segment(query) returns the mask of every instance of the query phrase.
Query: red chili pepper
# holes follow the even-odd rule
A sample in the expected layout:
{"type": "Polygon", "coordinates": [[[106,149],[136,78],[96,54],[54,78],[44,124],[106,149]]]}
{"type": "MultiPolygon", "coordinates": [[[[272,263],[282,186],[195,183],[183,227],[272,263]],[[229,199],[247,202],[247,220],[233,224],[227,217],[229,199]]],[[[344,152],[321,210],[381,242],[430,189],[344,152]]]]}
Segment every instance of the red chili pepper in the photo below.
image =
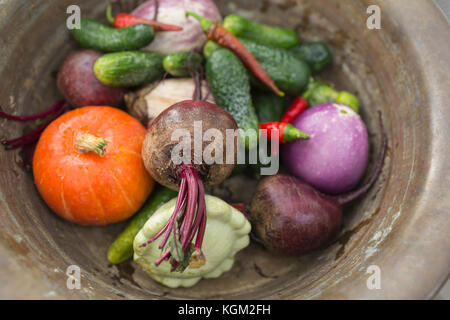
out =
{"type": "Polygon", "coordinates": [[[202,17],[192,12],[187,11],[186,15],[195,17],[200,22],[202,29],[206,34],[208,39],[215,42],[221,46],[227,48],[237,55],[247,68],[259,79],[275,93],[280,96],[284,96],[284,92],[279,89],[271,77],[265,71],[257,60],[247,48],[240,42],[238,38],[224,28],[210,20],[202,17]]]}
{"type": "Polygon", "coordinates": [[[293,121],[307,108],[308,104],[306,100],[301,97],[296,97],[298,98],[295,98],[291,105],[285,112],[282,117],[281,122],[291,123],[293,121]]]}
{"type": "Polygon", "coordinates": [[[283,122],[270,122],[268,123],[260,123],[260,129],[267,129],[267,139],[271,139],[273,134],[278,135],[279,143],[289,142],[298,139],[309,139],[309,136],[305,133],[296,128],[291,124],[283,122]]]}
{"type": "Polygon", "coordinates": [[[180,31],[184,29],[178,26],[167,24],[162,23],[157,21],[143,18],[135,16],[131,14],[125,13],[120,13],[114,18],[111,13],[111,6],[108,6],[106,15],[109,22],[112,23],[115,28],[123,28],[134,25],[139,24],[146,24],[151,26],[157,31],[180,31]]]}

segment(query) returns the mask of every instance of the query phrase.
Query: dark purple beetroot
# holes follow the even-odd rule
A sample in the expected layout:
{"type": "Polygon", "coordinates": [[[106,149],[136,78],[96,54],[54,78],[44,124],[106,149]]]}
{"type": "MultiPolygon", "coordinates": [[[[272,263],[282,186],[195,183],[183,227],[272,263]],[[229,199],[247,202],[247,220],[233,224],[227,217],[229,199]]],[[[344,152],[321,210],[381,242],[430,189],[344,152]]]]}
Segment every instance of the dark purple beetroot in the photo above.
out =
{"type": "Polygon", "coordinates": [[[288,255],[297,255],[307,253],[322,245],[335,235],[339,229],[342,218],[342,208],[338,201],[319,192],[312,187],[293,176],[279,174],[263,178],[257,186],[251,203],[250,216],[253,229],[258,237],[262,240],[266,248],[276,253],[288,255]]]}
{"type": "Polygon", "coordinates": [[[73,51],[67,56],[60,67],[57,77],[57,86],[62,94],[71,106],[76,107],[102,105],[118,107],[122,105],[125,92],[124,88],[114,88],[106,86],[99,81],[96,77],[93,70],[94,63],[103,53],[87,49],[73,51]]]}

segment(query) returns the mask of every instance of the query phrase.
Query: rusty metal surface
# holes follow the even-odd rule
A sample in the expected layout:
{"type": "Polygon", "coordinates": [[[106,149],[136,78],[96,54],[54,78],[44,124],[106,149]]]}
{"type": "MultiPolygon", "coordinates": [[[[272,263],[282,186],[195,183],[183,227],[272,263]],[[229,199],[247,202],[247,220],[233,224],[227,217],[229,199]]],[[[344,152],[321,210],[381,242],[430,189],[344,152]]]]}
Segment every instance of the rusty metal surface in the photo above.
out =
{"type": "MultiPolygon", "coordinates": [[[[376,111],[381,109],[390,141],[388,156],[379,182],[363,199],[347,207],[342,231],[332,244],[305,257],[291,258],[273,256],[254,243],[239,254],[232,270],[218,279],[204,280],[192,289],[169,289],[156,284],[131,263],[116,268],[107,264],[106,251],[109,244],[120,231],[124,224],[106,227],[84,228],[63,221],[50,212],[34,187],[31,174],[24,169],[17,152],[0,150],[0,298],[86,299],[121,298],[151,299],[170,298],[278,298],[282,299],[327,298],[430,298],[449,274],[450,260],[450,200],[447,195],[450,188],[449,106],[450,28],[446,19],[431,1],[390,0],[386,1],[236,0],[217,2],[224,13],[233,11],[258,20],[296,28],[303,40],[329,40],[336,55],[334,66],[320,77],[334,82],[337,88],[356,92],[362,101],[362,115],[369,128],[373,160],[379,143],[376,120],[376,111]],[[375,2],[382,10],[382,30],[367,30],[366,25],[366,7],[375,2]],[[82,273],[81,290],[67,290],[65,269],[72,264],[80,266],[82,273]],[[368,290],[366,269],[372,264],[381,268],[382,286],[380,290],[368,290]],[[410,17],[421,17],[420,22],[410,17]]],[[[102,17],[105,4],[92,1],[45,1],[5,0],[0,3],[0,105],[7,111],[19,114],[32,113],[44,109],[59,98],[53,74],[66,54],[76,46],[65,27],[66,9],[70,3],[81,4],[82,12],[91,17],[102,17]]],[[[255,182],[236,177],[213,191],[225,197],[248,201],[255,182]]],[[[24,128],[22,124],[0,120],[0,136],[5,137],[19,136],[24,128]]]]}

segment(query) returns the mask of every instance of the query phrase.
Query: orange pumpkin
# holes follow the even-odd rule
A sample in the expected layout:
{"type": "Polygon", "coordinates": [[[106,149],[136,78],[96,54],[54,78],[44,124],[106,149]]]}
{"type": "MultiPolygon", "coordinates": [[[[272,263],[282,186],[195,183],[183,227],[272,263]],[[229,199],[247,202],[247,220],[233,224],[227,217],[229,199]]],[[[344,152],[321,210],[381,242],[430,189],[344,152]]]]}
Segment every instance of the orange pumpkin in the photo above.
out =
{"type": "Polygon", "coordinates": [[[141,207],[152,190],[155,183],[146,170],[141,155],[141,149],[146,130],[137,120],[121,110],[106,106],[88,106],[68,112],[51,123],[42,133],[36,148],[33,160],[33,170],[35,183],[44,200],[54,212],[65,219],[84,225],[103,225],[120,221],[129,217],[141,207]]]}

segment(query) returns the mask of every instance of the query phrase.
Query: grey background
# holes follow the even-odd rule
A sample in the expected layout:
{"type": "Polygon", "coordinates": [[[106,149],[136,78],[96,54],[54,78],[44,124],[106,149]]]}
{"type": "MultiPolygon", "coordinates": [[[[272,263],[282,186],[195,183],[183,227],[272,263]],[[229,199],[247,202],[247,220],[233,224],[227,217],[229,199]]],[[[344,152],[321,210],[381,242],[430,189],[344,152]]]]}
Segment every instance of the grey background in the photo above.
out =
{"type": "Polygon", "coordinates": [[[450,0],[435,0],[437,3],[441,8],[449,19],[450,17],[450,0]]]}
{"type": "MultiPolygon", "coordinates": [[[[435,299],[444,300],[450,300],[450,282],[448,279],[447,282],[436,296],[435,299]]],[[[450,19],[450,0],[435,0],[435,1],[441,8],[447,17],[447,19],[450,19]]]]}

